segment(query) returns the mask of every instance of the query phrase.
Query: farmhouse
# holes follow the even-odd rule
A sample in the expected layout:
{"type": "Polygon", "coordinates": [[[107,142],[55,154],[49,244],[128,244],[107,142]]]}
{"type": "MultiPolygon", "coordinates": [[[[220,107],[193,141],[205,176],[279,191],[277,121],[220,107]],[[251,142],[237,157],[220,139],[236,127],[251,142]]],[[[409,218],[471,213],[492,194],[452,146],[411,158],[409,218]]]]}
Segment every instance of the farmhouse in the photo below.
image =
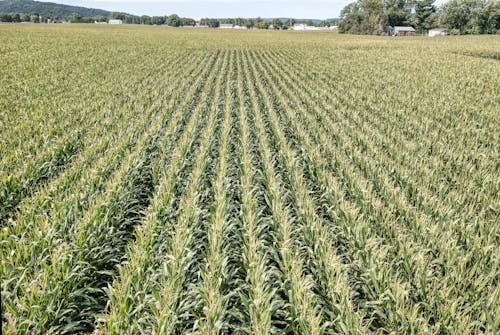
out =
{"type": "Polygon", "coordinates": [[[447,29],[443,28],[434,28],[430,30],[429,29],[428,35],[429,37],[440,36],[444,36],[449,35],[449,33],[447,29]]]}
{"type": "Polygon", "coordinates": [[[416,30],[413,27],[409,26],[395,26],[393,29],[392,37],[393,36],[413,36],[416,34],[416,30]]]}
{"type": "Polygon", "coordinates": [[[109,24],[123,24],[123,21],[119,19],[111,19],[110,21],[109,19],[109,24]]]}

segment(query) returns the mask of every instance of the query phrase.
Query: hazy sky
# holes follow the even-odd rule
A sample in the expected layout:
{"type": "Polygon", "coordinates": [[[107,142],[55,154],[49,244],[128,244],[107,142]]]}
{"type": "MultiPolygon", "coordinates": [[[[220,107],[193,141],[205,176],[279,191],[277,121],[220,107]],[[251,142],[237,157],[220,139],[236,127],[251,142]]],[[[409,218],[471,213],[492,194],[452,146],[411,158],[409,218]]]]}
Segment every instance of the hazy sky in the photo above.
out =
{"type": "Polygon", "coordinates": [[[341,10],[344,6],[355,0],[233,0],[147,0],[143,1],[131,0],[47,0],[47,1],[87,7],[104,9],[114,11],[121,11],[139,15],[155,15],[176,14],[197,19],[204,17],[280,17],[309,18],[322,19],[338,17],[341,10]]]}
{"type": "MultiPolygon", "coordinates": [[[[138,15],[158,15],[175,14],[196,19],[204,17],[215,17],[219,18],[226,17],[256,17],[258,16],[267,18],[284,17],[322,19],[338,17],[342,8],[349,3],[356,0],[147,0],[143,1],[133,0],[40,0],[46,1],[114,11],[120,11],[138,15]]],[[[441,4],[447,0],[436,0],[436,5],[441,4]]]]}

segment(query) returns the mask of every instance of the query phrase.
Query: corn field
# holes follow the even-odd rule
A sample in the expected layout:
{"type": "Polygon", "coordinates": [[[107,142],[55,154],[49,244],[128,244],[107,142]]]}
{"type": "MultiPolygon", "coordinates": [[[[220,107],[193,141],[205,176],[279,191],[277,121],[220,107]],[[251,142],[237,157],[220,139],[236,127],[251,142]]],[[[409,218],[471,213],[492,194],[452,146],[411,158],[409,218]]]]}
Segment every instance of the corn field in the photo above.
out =
{"type": "Polygon", "coordinates": [[[500,36],[477,36],[434,38],[403,38],[347,36],[330,32],[232,31],[155,27],[71,25],[0,25],[0,189],[2,334],[498,334],[500,327],[500,62],[500,36]]]}

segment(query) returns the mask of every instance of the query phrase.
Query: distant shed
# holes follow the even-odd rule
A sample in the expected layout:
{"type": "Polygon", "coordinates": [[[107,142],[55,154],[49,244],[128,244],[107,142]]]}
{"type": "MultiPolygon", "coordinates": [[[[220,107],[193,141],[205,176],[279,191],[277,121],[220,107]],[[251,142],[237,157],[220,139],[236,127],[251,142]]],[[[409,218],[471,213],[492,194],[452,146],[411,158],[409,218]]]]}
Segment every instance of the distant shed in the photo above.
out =
{"type": "Polygon", "coordinates": [[[449,35],[449,31],[447,29],[443,28],[434,28],[430,30],[429,29],[428,35],[429,37],[440,36],[444,36],[449,35]]]}
{"type": "Polygon", "coordinates": [[[231,29],[233,28],[233,24],[220,24],[219,28],[224,29],[231,29]]]}
{"type": "Polygon", "coordinates": [[[413,27],[409,26],[395,26],[393,29],[393,36],[413,36],[416,34],[416,30],[413,27]]]}
{"type": "Polygon", "coordinates": [[[119,19],[111,19],[110,21],[109,19],[109,24],[123,24],[123,21],[119,19]]]}

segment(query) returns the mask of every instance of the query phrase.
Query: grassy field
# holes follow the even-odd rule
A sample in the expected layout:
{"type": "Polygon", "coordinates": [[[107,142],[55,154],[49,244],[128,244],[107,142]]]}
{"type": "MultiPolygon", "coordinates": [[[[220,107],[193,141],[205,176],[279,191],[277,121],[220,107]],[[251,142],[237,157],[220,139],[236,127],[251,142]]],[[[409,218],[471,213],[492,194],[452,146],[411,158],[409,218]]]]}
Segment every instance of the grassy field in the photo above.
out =
{"type": "Polygon", "coordinates": [[[162,27],[70,25],[0,25],[0,185],[2,333],[7,334],[493,334],[500,328],[500,156],[500,36],[390,38],[340,35],[332,32],[236,31],[173,29],[162,27]]]}

